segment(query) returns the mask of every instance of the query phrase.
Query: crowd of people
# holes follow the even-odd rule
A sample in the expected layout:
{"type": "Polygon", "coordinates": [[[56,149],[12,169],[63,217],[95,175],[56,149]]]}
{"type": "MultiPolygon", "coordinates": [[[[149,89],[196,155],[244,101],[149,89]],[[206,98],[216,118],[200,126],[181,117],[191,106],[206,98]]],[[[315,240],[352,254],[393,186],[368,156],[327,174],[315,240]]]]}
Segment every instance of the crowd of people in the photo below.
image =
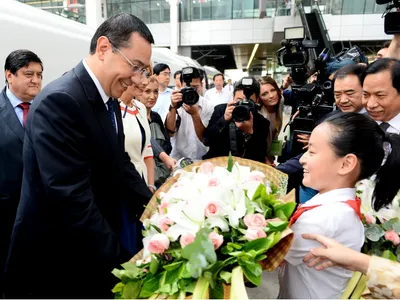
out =
{"type": "MultiPolygon", "coordinates": [[[[233,85],[231,81],[226,82],[223,74],[216,74],[213,79],[214,86],[203,94],[204,72],[193,67],[190,76],[180,70],[173,74],[175,86],[170,88],[171,68],[165,63],[150,65],[152,36],[146,25],[133,15],[122,13],[107,19],[96,31],[90,43],[90,54],[73,69],[41,89],[45,63],[30,50],[14,50],[7,58],[5,64],[6,86],[0,95],[0,215],[1,225],[0,269],[5,273],[1,278],[0,291],[7,297],[30,298],[110,298],[114,280],[111,270],[129,259],[140,250],[142,237],[139,217],[153,194],[169,177],[180,159],[189,158],[194,161],[222,156],[234,155],[274,166],[276,162],[275,149],[283,146],[278,136],[283,129],[283,109],[290,86],[290,78],[280,85],[272,77],[244,78],[233,85]],[[185,87],[190,87],[199,96],[195,104],[185,104],[185,87]]],[[[357,181],[376,175],[377,183],[373,201],[376,211],[391,204],[400,187],[395,175],[400,166],[400,86],[399,37],[395,36],[391,44],[378,60],[369,65],[352,64],[335,71],[333,75],[335,101],[337,109],[320,120],[311,135],[299,135],[298,139],[307,151],[275,167],[297,180],[301,204],[289,223],[296,236],[281,271],[283,283],[280,292],[280,298],[339,298],[355,269],[370,274],[379,263],[373,258],[358,255],[364,241],[364,231],[360,218],[360,207],[354,188],[357,181]],[[325,247],[315,250],[319,242],[325,247]]],[[[393,295],[399,297],[399,265],[384,263],[397,272],[389,282],[393,295]]]]}

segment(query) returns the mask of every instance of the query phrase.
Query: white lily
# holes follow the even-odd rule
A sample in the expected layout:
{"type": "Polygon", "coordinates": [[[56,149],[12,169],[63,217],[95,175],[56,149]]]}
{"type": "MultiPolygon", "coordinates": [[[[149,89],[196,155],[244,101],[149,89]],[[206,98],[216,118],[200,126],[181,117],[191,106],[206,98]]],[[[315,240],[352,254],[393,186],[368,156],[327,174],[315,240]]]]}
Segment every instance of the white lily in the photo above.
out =
{"type": "Polygon", "coordinates": [[[209,228],[213,228],[217,227],[221,229],[222,232],[228,232],[229,230],[229,226],[225,219],[217,216],[213,217],[208,217],[205,222],[205,226],[209,228]]]}

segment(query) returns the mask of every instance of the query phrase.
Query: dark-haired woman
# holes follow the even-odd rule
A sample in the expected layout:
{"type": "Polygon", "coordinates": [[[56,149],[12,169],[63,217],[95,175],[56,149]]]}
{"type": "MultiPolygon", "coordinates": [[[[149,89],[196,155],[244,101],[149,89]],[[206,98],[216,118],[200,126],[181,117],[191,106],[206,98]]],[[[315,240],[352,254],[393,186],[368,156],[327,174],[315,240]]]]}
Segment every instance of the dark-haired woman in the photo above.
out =
{"type": "Polygon", "coordinates": [[[360,200],[356,198],[355,186],[358,181],[370,177],[376,173],[375,201],[380,202],[391,201],[400,188],[400,182],[396,174],[400,168],[400,136],[387,134],[369,117],[356,113],[341,113],[327,119],[312,131],[308,150],[301,160],[304,170],[303,184],[319,191],[317,195],[298,208],[292,217],[290,224],[295,236],[292,247],[285,258],[286,262],[282,276],[284,283],[281,289],[281,298],[320,298],[339,299],[352,275],[351,271],[336,267],[317,272],[303,263],[303,259],[309,250],[317,245],[314,241],[303,239],[300,235],[304,233],[313,233],[323,235],[333,239],[345,246],[359,252],[364,242],[364,229],[361,221],[360,200]],[[383,142],[390,142],[392,150],[382,166],[385,156],[383,142]]]}
{"type": "MultiPolygon", "coordinates": [[[[269,77],[262,77],[260,81],[260,103],[261,105],[260,114],[270,121],[269,136],[268,134],[267,146],[270,151],[271,150],[271,146],[274,142],[274,151],[277,146],[279,147],[278,137],[282,127],[283,113],[283,108],[284,100],[281,91],[278,86],[276,82],[273,78],[269,77]]],[[[273,153],[269,151],[268,162],[273,163],[275,159],[273,153]]]]}

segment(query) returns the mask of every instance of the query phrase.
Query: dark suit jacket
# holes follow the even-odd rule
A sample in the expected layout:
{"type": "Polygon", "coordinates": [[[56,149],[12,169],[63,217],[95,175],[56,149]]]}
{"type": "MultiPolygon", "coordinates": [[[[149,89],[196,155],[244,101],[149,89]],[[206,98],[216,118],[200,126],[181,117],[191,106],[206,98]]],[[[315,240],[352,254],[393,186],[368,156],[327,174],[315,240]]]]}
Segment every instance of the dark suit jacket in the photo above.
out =
{"type": "Polygon", "coordinates": [[[22,156],[24,133],[24,129],[19,120],[6,94],[6,88],[0,94],[0,238],[1,242],[0,251],[0,295],[2,290],[4,264],[6,259],[16,212],[20,196],[22,177],[23,164],[22,160],[22,156]]]}
{"type": "Polygon", "coordinates": [[[11,246],[6,269],[6,297],[73,298],[98,298],[111,297],[111,290],[115,282],[111,270],[129,258],[119,244],[119,235],[121,224],[121,204],[123,199],[127,201],[128,211],[140,216],[151,195],[148,188],[131,163],[128,155],[124,150],[123,127],[117,101],[114,102],[118,127],[118,136],[116,134],[106,107],[94,83],[81,62],[71,71],[46,86],[35,99],[28,116],[24,146],[24,169],[21,196],[12,236],[11,246]]]}
{"type": "MultiPolygon", "coordinates": [[[[203,159],[207,159],[222,156],[228,156],[231,150],[229,130],[229,122],[225,121],[224,116],[227,104],[218,104],[215,108],[205,133],[205,142],[210,148],[207,154],[203,156],[203,159]]],[[[237,129],[237,138],[238,150],[242,157],[245,158],[265,163],[268,151],[267,144],[267,139],[269,131],[270,122],[257,112],[253,119],[253,125],[254,133],[247,143],[244,142],[244,139],[241,131],[237,129]]]]}

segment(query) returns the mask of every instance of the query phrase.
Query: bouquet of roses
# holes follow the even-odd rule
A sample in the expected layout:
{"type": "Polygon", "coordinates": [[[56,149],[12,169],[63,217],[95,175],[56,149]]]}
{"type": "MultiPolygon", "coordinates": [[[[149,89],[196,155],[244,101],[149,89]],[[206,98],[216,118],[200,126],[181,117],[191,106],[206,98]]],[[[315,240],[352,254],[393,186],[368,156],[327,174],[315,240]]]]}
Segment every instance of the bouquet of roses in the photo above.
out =
{"type": "MultiPolygon", "coordinates": [[[[275,255],[270,256],[268,251],[278,244],[283,236],[289,237],[287,249],[289,248],[292,237],[288,228],[288,221],[296,205],[294,202],[284,202],[278,199],[276,187],[267,180],[264,173],[252,170],[247,166],[241,166],[230,158],[227,167],[216,166],[210,162],[202,163],[197,172],[179,171],[179,177],[166,193],[159,193],[157,211],[144,221],[144,234],[142,259],[122,265],[123,270],[114,269],[113,274],[121,280],[113,289],[116,297],[125,299],[167,297],[183,299],[189,295],[196,299],[221,299],[229,296],[233,299],[247,299],[244,283],[244,279],[258,286],[261,282],[263,262],[276,259],[275,255]]],[[[278,264],[283,260],[285,253],[280,253],[278,264]]]]}
{"type": "MultiPolygon", "coordinates": [[[[366,254],[373,255],[391,260],[400,262],[400,193],[394,198],[391,206],[382,208],[376,213],[372,207],[372,195],[375,184],[373,179],[367,179],[360,182],[357,187],[357,195],[361,201],[361,211],[363,215],[363,222],[365,230],[365,239],[362,252],[366,254]]],[[[346,299],[351,296],[352,299],[357,299],[364,295],[370,294],[366,287],[367,281],[367,277],[359,272],[354,272],[352,279],[350,280],[345,292],[342,296],[342,299],[346,299]]]]}

